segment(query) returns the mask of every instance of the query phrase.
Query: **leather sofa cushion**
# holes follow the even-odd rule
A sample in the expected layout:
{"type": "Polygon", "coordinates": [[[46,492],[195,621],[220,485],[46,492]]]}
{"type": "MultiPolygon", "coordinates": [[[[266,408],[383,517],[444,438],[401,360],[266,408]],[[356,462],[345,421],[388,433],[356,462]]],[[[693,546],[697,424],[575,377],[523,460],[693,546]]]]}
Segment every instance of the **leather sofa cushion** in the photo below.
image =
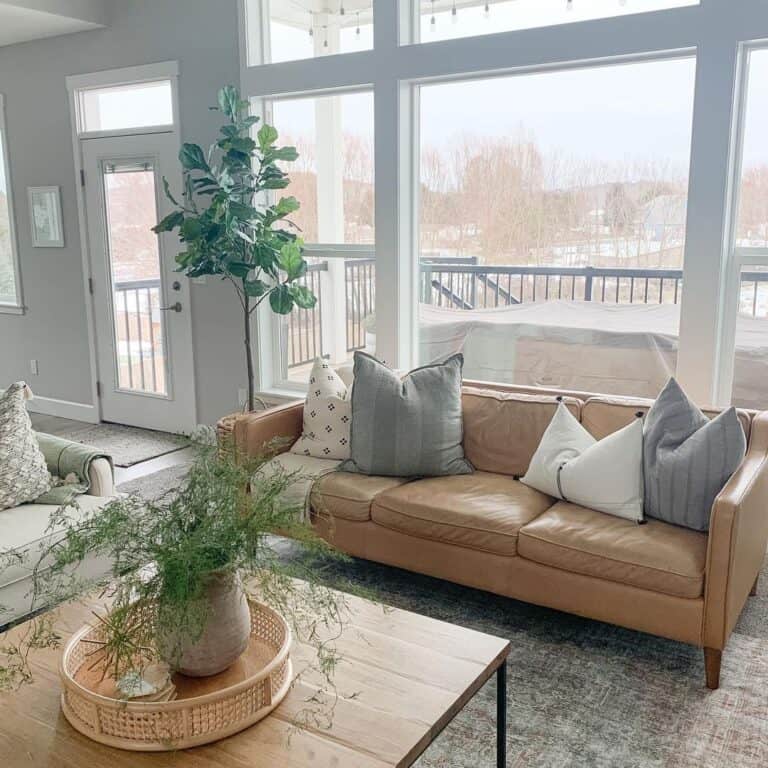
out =
{"type": "Polygon", "coordinates": [[[518,551],[521,557],[549,566],[683,598],[702,597],[708,538],[705,534],[654,520],[642,525],[564,502],[559,502],[535,520],[523,527],[519,534],[518,551]]]}
{"type": "MultiPolygon", "coordinates": [[[[556,397],[547,395],[531,395],[465,387],[463,391],[464,446],[465,456],[477,470],[520,477],[525,474],[542,437],[556,410],[558,403],[556,397]]],[[[576,418],[580,420],[581,400],[566,397],[564,402],[576,418]]]]}
{"type": "Polygon", "coordinates": [[[364,522],[371,519],[371,504],[379,494],[409,482],[404,478],[372,476],[337,471],[323,476],[315,483],[311,497],[312,512],[322,515],[327,514],[356,522],[364,522]]]}
{"type": "Polygon", "coordinates": [[[524,485],[509,476],[483,472],[468,475],[418,480],[382,493],[375,501],[372,508],[372,518],[375,523],[409,535],[502,555],[513,556],[517,554],[517,539],[520,528],[534,519],[554,503],[552,498],[524,485]]]}
{"type": "MultiPolygon", "coordinates": [[[[600,440],[627,425],[635,418],[638,411],[647,412],[654,401],[645,398],[615,397],[601,396],[589,398],[583,406],[581,420],[583,425],[596,439],[600,440]]],[[[742,410],[737,410],[737,414],[744,430],[745,436],[749,439],[751,425],[751,416],[749,412],[742,410]]],[[[722,409],[703,409],[704,414],[710,419],[722,412],[722,409]]]]}

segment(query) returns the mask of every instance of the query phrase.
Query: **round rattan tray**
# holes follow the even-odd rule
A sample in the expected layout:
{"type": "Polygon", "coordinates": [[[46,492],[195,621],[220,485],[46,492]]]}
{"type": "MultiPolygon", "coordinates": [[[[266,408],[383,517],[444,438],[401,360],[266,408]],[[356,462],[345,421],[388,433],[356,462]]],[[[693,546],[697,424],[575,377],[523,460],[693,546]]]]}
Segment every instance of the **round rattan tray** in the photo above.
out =
{"type": "Polygon", "coordinates": [[[91,671],[93,644],[88,642],[101,639],[99,627],[85,626],[75,633],[66,645],[60,663],[60,673],[63,685],[61,704],[63,713],[73,727],[91,739],[110,746],[135,751],[163,751],[189,748],[222,739],[248,727],[267,716],[285,697],[293,680],[290,656],[291,632],[283,617],[269,607],[251,600],[251,640],[248,648],[233,666],[218,675],[207,678],[188,678],[181,675],[172,676],[178,698],[165,702],[141,702],[121,700],[104,694],[105,690],[114,690],[114,683],[91,671]]]}

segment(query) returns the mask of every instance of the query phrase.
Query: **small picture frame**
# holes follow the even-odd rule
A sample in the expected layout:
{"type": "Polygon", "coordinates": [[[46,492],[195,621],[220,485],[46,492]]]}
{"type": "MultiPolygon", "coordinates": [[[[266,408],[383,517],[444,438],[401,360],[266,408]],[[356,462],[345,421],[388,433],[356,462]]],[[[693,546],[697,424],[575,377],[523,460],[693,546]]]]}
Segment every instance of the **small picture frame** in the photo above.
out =
{"type": "Polygon", "coordinates": [[[32,234],[33,246],[39,248],[49,248],[64,247],[64,237],[61,206],[60,186],[47,186],[45,187],[28,187],[29,208],[32,234]]]}

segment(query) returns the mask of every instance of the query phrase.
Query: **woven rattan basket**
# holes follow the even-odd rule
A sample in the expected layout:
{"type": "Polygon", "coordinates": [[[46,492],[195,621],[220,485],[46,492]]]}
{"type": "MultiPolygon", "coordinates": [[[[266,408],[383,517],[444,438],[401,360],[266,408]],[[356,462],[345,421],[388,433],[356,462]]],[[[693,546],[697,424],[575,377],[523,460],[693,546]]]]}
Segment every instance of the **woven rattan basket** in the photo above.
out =
{"type": "Polygon", "coordinates": [[[91,739],[110,746],[135,751],[162,751],[189,748],[222,739],[246,728],[267,716],[285,697],[292,682],[292,668],[290,659],[291,631],[283,617],[267,606],[251,600],[251,643],[245,653],[230,669],[214,677],[195,679],[174,675],[178,698],[167,702],[132,702],[101,695],[88,680],[86,671],[92,664],[93,641],[100,641],[100,629],[85,625],[66,644],[60,664],[60,673],[63,685],[61,704],[64,715],[73,727],[91,739]]]}

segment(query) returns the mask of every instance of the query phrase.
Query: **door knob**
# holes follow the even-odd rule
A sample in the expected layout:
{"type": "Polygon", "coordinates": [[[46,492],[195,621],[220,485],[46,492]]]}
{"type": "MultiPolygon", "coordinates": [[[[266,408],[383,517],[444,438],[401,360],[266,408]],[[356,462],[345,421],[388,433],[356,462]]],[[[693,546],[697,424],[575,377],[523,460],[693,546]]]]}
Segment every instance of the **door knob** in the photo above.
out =
{"type": "Polygon", "coordinates": [[[159,311],[172,311],[178,313],[182,311],[182,306],[181,302],[177,302],[167,307],[161,307],[159,311]]]}

